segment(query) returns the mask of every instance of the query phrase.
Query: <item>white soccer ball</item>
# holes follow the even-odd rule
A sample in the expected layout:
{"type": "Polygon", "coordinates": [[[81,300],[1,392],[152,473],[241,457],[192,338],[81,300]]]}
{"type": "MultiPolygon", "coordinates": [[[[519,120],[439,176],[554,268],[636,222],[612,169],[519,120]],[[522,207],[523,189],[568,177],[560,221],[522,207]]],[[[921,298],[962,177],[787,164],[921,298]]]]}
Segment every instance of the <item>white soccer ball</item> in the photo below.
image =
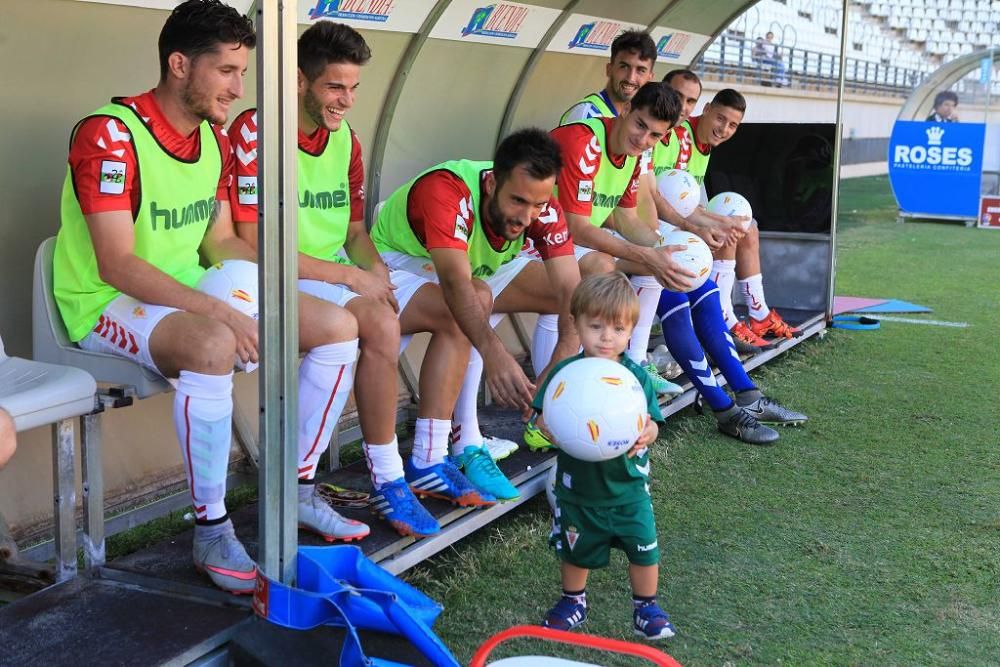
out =
{"type": "Polygon", "coordinates": [[[677,229],[661,236],[660,246],[675,245],[686,245],[686,250],[679,250],[672,253],[672,259],[686,269],[694,273],[696,277],[692,280],[688,292],[692,291],[702,286],[709,277],[713,263],[712,252],[706,243],[698,236],[690,232],[677,229]]]}
{"type": "Polygon", "coordinates": [[[722,192],[713,197],[709,202],[706,208],[709,212],[725,216],[745,216],[749,219],[743,223],[743,229],[748,230],[752,221],[753,214],[751,206],[747,199],[738,193],[734,192],[722,192]]]}
{"type": "MultiPolygon", "coordinates": [[[[223,301],[244,314],[257,320],[259,315],[258,286],[258,264],[243,260],[226,260],[213,266],[201,277],[196,289],[223,301]]],[[[244,364],[237,356],[234,366],[238,369],[251,372],[259,366],[255,363],[244,364]]]]}
{"type": "Polygon", "coordinates": [[[574,361],[561,368],[548,384],[543,400],[543,415],[545,424],[556,445],[568,455],[581,460],[594,462],[612,459],[629,451],[644,429],[648,415],[646,398],[640,383],[626,367],[613,360],[591,357],[574,361]]]}
{"type": "Polygon", "coordinates": [[[672,169],[661,174],[657,181],[657,188],[661,195],[682,217],[686,218],[692,214],[700,202],[700,187],[697,182],[687,171],[672,169]]]}

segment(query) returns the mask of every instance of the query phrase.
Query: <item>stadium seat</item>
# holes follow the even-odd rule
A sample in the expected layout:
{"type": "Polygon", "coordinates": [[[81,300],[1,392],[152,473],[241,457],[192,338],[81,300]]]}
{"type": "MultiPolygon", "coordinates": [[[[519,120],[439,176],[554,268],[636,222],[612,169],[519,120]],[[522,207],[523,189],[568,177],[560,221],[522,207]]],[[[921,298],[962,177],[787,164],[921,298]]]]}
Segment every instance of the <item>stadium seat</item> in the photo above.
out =
{"type": "Polygon", "coordinates": [[[63,581],[75,576],[77,568],[77,553],[75,510],[75,459],[74,418],[94,413],[96,406],[96,383],[91,375],[80,369],[7,356],[0,338],[0,407],[10,414],[18,432],[52,424],[54,527],[56,563],[54,572],[39,564],[24,560],[20,555],[3,516],[0,512],[0,571],[27,576],[63,581]]]}
{"type": "Polygon", "coordinates": [[[69,339],[56,304],[52,288],[52,261],[55,245],[55,238],[51,237],[42,242],[37,252],[35,260],[33,298],[33,334],[34,356],[39,361],[73,366],[87,371],[100,382],[125,388],[125,393],[142,399],[171,389],[169,383],[161,376],[125,358],[108,354],[83,350],[69,339]]]}

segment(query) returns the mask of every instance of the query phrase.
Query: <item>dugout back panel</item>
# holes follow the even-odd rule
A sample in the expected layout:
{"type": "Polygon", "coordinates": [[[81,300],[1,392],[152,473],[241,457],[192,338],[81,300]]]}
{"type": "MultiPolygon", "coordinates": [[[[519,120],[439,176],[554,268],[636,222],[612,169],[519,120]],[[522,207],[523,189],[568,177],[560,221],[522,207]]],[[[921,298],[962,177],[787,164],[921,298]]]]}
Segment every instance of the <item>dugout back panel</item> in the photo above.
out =
{"type": "Polygon", "coordinates": [[[825,311],[829,289],[832,197],[833,193],[835,125],[831,123],[744,123],[733,137],[713,151],[706,182],[709,197],[724,191],[735,191],[745,196],[750,202],[761,233],[761,257],[763,278],[769,304],[780,308],[825,311]]]}

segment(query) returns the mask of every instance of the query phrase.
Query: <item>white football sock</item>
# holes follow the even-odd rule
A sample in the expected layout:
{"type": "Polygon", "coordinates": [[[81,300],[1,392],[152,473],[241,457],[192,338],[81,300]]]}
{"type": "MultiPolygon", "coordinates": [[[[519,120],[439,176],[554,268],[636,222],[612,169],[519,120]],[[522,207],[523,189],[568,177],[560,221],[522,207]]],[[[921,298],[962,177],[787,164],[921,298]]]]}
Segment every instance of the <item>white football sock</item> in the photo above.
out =
{"type": "Polygon", "coordinates": [[[377,489],[384,484],[404,477],[403,463],[398,451],[398,442],[395,435],[391,442],[386,444],[371,444],[363,442],[363,452],[369,467],[373,484],[377,489]]]}
{"type": "Polygon", "coordinates": [[[316,463],[329,444],[333,432],[344,408],[353,384],[353,371],[358,349],[358,339],[350,341],[319,346],[310,350],[301,363],[299,371],[298,423],[298,478],[311,480],[316,474],[316,463]]]}
{"type": "Polygon", "coordinates": [[[176,388],[173,416],[197,519],[208,520],[218,519],[226,515],[225,500],[227,470],[231,445],[232,395],[232,372],[225,375],[209,375],[181,370],[176,388]]]}
{"type": "Polygon", "coordinates": [[[462,454],[466,445],[483,445],[483,438],[479,426],[477,407],[479,386],[483,372],[483,361],[481,355],[474,347],[470,353],[470,357],[462,387],[455,405],[452,422],[451,445],[452,456],[462,454]]]}
{"type": "Polygon", "coordinates": [[[762,320],[769,315],[770,310],[766,303],[762,281],[762,275],[758,273],[754,275],[738,281],[739,285],[739,289],[749,310],[750,316],[756,320],[762,320]]]}
{"type": "Polygon", "coordinates": [[[731,329],[738,321],[734,312],[732,297],[735,275],[736,260],[714,260],[712,270],[711,278],[719,287],[720,304],[727,327],[731,329]]]}
{"type": "Polygon", "coordinates": [[[639,303],[639,316],[631,336],[627,350],[627,355],[632,361],[641,366],[646,366],[647,352],[652,324],[654,320],[662,288],[658,281],[651,276],[630,276],[629,280],[636,292],[639,303]]]}
{"type": "Polygon", "coordinates": [[[415,427],[414,442],[411,454],[411,461],[415,467],[422,469],[441,463],[447,454],[451,433],[451,421],[428,418],[417,418],[415,427]]]}
{"type": "Polygon", "coordinates": [[[532,365],[537,378],[551,361],[551,357],[558,339],[558,315],[544,314],[538,317],[532,340],[531,357],[532,365]]]}

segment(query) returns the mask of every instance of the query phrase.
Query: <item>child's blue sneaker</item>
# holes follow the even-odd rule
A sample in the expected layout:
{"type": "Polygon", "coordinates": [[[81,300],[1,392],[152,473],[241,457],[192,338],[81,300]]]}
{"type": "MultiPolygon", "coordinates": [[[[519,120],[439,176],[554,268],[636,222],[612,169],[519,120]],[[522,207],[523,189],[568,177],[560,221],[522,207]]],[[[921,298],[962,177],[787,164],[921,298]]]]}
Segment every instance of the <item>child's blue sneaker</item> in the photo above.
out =
{"type": "Polygon", "coordinates": [[[440,532],[440,526],[436,519],[421,505],[410,489],[404,477],[383,484],[374,490],[370,499],[370,509],[389,522],[397,532],[404,536],[425,537],[440,532]]]}
{"type": "Polygon", "coordinates": [[[542,626],[545,627],[568,631],[582,624],[586,619],[587,613],[586,606],[562,595],[554,607],[549,610],[542,622],[542,626]]]}
{"type": "Polygon", "coordinates": [[[497,502],[495,497],[478,489],[462,474],[454,463],[447,459],[440,463],[422,469],[413,464],[412,458],[408,458],[404,467],[405,477],[413,492],[418,496],[429,496],[449,501],[462,507],[479,506],[490,506],[497,502]]]}
{"type": "Polygon", "coordinates": [[[670,638],[675,635],[675,628],[670,622],[668,614],[664,611],[654,602],[635,610],[633,616],[634,633],[638,636],[651,640],[670,638]]]}

